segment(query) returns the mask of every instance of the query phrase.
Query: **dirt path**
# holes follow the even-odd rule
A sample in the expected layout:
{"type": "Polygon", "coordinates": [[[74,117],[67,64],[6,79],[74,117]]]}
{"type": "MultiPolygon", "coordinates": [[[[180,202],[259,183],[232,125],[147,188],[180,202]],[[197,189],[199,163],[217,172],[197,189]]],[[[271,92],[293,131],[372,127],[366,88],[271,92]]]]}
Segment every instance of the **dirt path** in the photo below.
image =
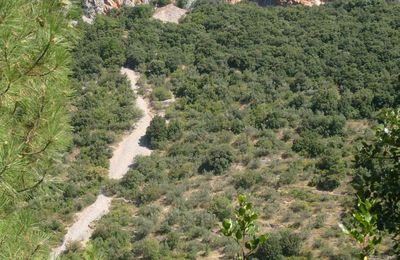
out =
{"type": "Polygon", "coordinates": [[[59,247],[53,250],[52,254],[51,259],[54,259],[67,249],[68,244],[73,241],[79,241],[85,244],[90,238],[92,234],[93,230],[90,225],[93,222],[99,219],[104,215],[108,213],[111,203],[112,198],[100,194],[94,203],[87,207],[83,211],[76,213],[75,218],[76,220],[73,225],[69,228],[67,233],[64,238],[63,244],[59,247]]]}
{"type": "MultiPolygon", "coordinates": [[[[140,155],[150,155],[151,150],[143,146],[143,138],[145,134],[147,126],[149,125],[152,118],[149,105],[142,97],[137,96],[136,103],[137,103],[137,107],[143,110],[143,116],[137,123],[134,130],[127,135],[123,137],[122,141],[117,145],[110,160],[109,179],[120,179],[126,174],[135,156],[140,155]]],[[[67,233],[64,238],[62,245],[54,249],[51,254],[50,258],[55,259],[64,251],[66,250],[68,244],[75,241],[80,242],[84,245],[90,238],[93,232],[92,223],[108,213],[111,205],[112,198],[100,194],[94,203],[84,209],[75,215],[75,221],[72,226],[69,227],[67,233]]],[[[136,92],[137,87],[136,83],[139,78],[139,74],[129,69],[122,68],[121,73],[126,75],[130,81],[132,90],[136,92]]]]}
{"type": "MultiPolygon", "coordinates": [[[[122,178],[124,174],[128,171],[129,167],[133,160],[137,155],[150,155],[151,151],[147,147],[143,146],[143,142],[142,138],[145,134],[147,128],[150,124],[152,117],[148,103],[140,96],[137,95],[136,102],[137,106],[143,111],[143,117],[138,121],[134,130],[128,135],[123,138],[114,151],[111,160],[110,158],[109,179],[118,179],[122,178]]],[[[127,76],[131,83],[132,90],[136,93],[137,87],[136,83],[139,78],[139,74],[129,69],[123,68],[120,73],[127,75],[127,76]]]]}

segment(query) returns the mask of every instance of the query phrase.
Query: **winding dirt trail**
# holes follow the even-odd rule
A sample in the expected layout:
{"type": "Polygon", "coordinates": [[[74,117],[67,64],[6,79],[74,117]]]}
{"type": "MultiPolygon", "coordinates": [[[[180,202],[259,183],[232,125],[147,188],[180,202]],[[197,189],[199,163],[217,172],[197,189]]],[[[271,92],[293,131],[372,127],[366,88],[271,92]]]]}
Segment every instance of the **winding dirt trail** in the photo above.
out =
{"type": "MultiPolygon", "coordinates": [[[[137,106],[143,111],[143,117],[138,121],[134,130],[128,135],[123,138],[114,151],[111,160],[110,158],[109,179],[118,179],[122,178],[129,168],[129,166],[137,155],[151,155],[151,150],[144,146],[142,138],[144,136],[153,116],[150,110],[149,105],[141,96],[137,95],[136,102],[137,106]]],[[[129,69],[121,68],[121,73],[126,75],[130,81],[132,90],[136,93],[137,89],[136,83],[140,76],[139,74],[129,69]]]]}
{"type": "MultiPolygon", "coordinates": [[[[136,124],[134,130],[127,135],[123,137],[122,141],[116,146],[111,159],[110,158],[109,179],[119,179],[123,177],[129,169],[129,167],[137,155],[150,155],[151,151],[143,145],[143,138],[153,116],[151,112],[149,104],[142,97],[137,95],[136,102],[137,107],[143,111],[143,116],[136,124]]],[[[67,233],[64,238],[62,245],[54,249],[51,254],[50,258],[55,259],[64,251],[67,249],[67,245],[72,242],[80,242],[83,246],[89,240],[94,230],[91,225],[94,221],[98,220],[103,216],[108,213],[111,205],[112,198],[100,194],[94,203],[90,205],[75,215],[75,221],[72,226],[69,227],[67,233]]],[[[129,79],[132,90],[136,93],[137,89],[136,83],[140,76],[139,74],[129,69],[122,68],[121,73],[126,75],[129,79]]]]}

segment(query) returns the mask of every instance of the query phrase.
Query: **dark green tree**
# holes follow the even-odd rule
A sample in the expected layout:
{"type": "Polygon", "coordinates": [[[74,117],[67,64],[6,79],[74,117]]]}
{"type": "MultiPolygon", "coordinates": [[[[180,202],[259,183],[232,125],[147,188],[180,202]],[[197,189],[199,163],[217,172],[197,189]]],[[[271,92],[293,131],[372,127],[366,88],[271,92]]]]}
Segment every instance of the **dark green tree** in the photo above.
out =
{"type": "Polygon", "coordinates": [[[213,148],[209,151],[209,152],[202,166],[201,165],[201,170],[211,171],[212,172],[217,175],[221,174],[230,168],[230,167],[234,160],[234,155],[232,150],[230,146],[221,146],[213,148]]]}
{"type": "Polygon", "coordinates": [[[149,126],[146,131],[146,137],[149,143],[150,147],[155,148],[159,148],[160,146],[160,142],[164,141],[167,139],[168,135],[168,131],[166,121],[163,117],[159,116],[155,116],[152,120],[149,126]]]}

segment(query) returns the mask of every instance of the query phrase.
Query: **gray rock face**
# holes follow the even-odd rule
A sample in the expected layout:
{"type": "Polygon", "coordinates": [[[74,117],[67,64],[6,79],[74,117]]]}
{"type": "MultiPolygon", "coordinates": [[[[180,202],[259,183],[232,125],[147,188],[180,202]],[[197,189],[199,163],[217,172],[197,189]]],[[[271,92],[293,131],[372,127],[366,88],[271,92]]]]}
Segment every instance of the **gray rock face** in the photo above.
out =
{"type": "Polygon", "coordinates": [[[110,10],[114,8],[119,8],[123,6],[134,6],[134,0],[84,0],[83,3],[84,12],[87,17],[92,18],[97,14],[104,14],[108,12],[110,10]]]}

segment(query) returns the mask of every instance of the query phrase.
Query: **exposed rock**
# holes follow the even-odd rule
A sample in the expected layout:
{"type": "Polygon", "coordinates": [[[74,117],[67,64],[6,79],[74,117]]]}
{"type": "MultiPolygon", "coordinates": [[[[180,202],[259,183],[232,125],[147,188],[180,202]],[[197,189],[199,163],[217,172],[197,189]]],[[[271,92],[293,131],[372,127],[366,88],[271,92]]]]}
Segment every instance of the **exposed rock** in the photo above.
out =
{"type": "Polygon", "coordinates": [[[313,6],[318,6],[325,3],[325,1],[323,0],[276,0],[275,3],[276,5],[280,5],[284,6],[289,5],[296,5],[313,6]]]}
{"type": "Polygon", "coordinates": [[[119,8],[122,6],[134,6],[135,3],[134,0],[84,0],[83,3],[84,12],[87,17],[92,18],[97,14],[105,14],[110,10],[114,8],[119,8]]]}
{"type": "MultiPolygon", "coordinates": [[[[93,19],[96,14],[106,14],[110,10],[114,8],[119,8],[123,6],[133,6],[136,4],[147,4],[151,1],[147,0],[83,0],[83,5],[85,16],[89,19],[93,19]]],[[[261,5],[279,5],[283,6],[300,4],[307,6],[318,6],[322,4],[328,0],[254,0],[261,5]]],[[[243,0],[225,0],[227,3],[234,4],[241,2],[243,0]]],[[[188,8],[197,0],[188,0],[188,8]]],[[[162,9],[160,12],[160,16],[164,16],[162,9]]],[[[167,6],[167,9],[171,9],[172,4],[167,6]]],[[[172,22],[177,22],[176,19],[172,22]]]]}
{"type": "Polygon", "coordinates": [[[163,7],[157,9],[154,14],[152,18],[160,20],[163,22],[165,22],[178,23],[180,18],[186,14],[187,10],[178,7],[172,4],[170,4],[163,7]]]}

